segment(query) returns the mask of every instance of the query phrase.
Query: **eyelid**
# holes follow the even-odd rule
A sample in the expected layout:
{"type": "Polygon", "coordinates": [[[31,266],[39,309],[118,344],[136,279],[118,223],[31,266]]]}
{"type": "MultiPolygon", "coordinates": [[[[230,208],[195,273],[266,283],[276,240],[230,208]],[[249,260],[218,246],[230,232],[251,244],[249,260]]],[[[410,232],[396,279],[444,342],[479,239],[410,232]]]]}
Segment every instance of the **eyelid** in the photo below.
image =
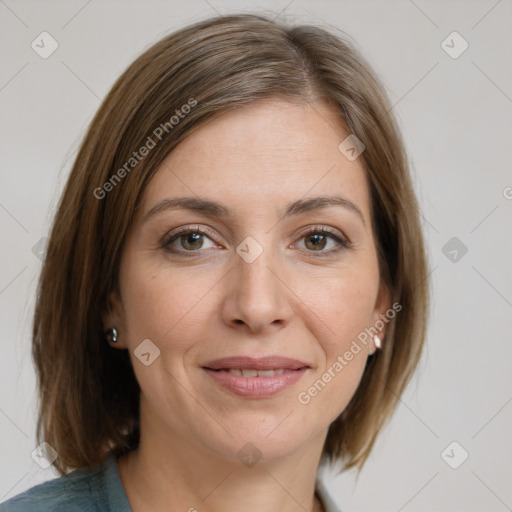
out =
{"type": "Polygon", "coordinates": [[[300,232],[299,237],[305,236],[311,233],[315,233],[317,232],[329,234],[338,239],[342,242],[348,246],[351,246],[351,241],[345,234],[339,230],[330,226],[320,225],[314,225],[312,226],[307,226],[304,230],[300,232]]]}
{"type": "Polygon", "coordinates": [[[201,226],[197,225],[185,226],[181,227],[166,233],[163,237],[161,243],[164,246],[170,242],[173,238],[178,236],[183,233],[196,232],[203,235],[208,235],[214,241],[217,243],[216,238],[216,234],[211,229],[206,226],[201,226]]]}
{"type": "Polygon", "coordinates": [[[298,240],[295,244],[300,242],[303,238],[314,234],[318,234],[326,236],[335,242],[336,246],[326,251],[305,251],[305,253],[308,257],[313,256],[319,258],[323,258],[338,257],[342,251],[346,251],[348,249],[352,249],[353,245],[346,235],[338,230],[329,226],[317,226],[311,226],[299,234],[298,240]]]}

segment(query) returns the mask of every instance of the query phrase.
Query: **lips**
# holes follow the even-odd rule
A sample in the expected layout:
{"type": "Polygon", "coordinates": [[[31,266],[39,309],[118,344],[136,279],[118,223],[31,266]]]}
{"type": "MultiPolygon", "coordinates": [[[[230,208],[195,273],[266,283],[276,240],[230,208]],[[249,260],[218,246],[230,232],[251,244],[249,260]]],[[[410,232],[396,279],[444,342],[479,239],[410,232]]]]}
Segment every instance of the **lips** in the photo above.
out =
{"type": "MultiPolygon", "coordinates": [[[[271,377],[277,375],[281,375],[286,371],[283,368],[279,369],[260,370],[248,369],[236,369],[226,369],[214,370],[217,371],[226,371],[231,374],[246,377],[271,377]]],[[[293,370],[287,370],[290,371],[295,371],[293,370]]]]}
{"type": "MultiPolygon", "coordinates": [[[[302,361],[281,356],[269,356],[261,358],[255,358],[243,356],[237,356],[233,357],[228,357],[210,361],[202,365],[203,368],[218,371],[225,370],[256,371],[258,372],[286,370],[298,370],[304,368],[309,368],[309,365],[302,361]]],[[[253,372],[245,376],[255,376],[253,372]]]]}
{"type": "Polygon", "coordinates": [[[310,367],[305,362],[280,356],[269,356],[261,358],[254,358],[242,356],[237,356],[210,361],[201,367],[219,386],[231,393],[242,397],[259,399],[272,396],[296,384],[310,367]]]}

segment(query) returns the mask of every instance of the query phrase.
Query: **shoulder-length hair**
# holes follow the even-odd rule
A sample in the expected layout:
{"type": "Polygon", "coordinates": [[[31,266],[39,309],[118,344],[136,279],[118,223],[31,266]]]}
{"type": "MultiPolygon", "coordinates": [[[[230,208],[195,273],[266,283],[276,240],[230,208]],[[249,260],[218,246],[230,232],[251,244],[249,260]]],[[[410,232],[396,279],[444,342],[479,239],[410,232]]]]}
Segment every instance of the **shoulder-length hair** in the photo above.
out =
{"type": "Polygon", "coordinates": [[[163,38],[140,55],[117,80],[94,117],[78,153],[56,212],[40,279],[34,317],[32,353],[36,369],[39,398],[36,440],[48,442],[60,455],[52,464],[62,475],[73,469],[100,466],[109,454],[122,455],[139,446],[139,388],[127,351],[112,350],[105,341],[102,317],[111,291],[118,287],[118,273],[124,241],[135,210],[150,179],[172,149],[211,118],[253,101],[272,97],[302,104],[323,98],[336,109],[350,134],[354,134],[366,147],[360,156],[371,194],[372,225],[377,247],[381,280],[389,286],[392,303],[398,302],[403,308],[389,324],[383,349],[369,357],[360,385],[346,408],[329,428],[322,455],[330,461],[344,461],[344,468],[362,467],[385,421],[389,418],[420,359],[426,331],[429,303],[426,255],[418,208],[403,142],[383,86],[354,46],[348,40],[316,26],[289,26],[260,15],[243,14],[213,18],[191,25],[163,38]]]}

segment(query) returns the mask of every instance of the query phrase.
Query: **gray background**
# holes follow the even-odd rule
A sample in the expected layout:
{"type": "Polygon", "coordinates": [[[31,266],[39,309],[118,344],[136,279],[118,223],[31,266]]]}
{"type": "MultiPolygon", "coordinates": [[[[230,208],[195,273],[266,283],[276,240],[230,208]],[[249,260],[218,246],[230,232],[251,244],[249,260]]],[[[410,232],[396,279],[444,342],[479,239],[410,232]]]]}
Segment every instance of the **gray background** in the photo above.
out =
{"type": "MultiPolygon", "coordinates": [[[[0,361],[0,502],[57,475],[50,469],[42,469],[30,458],[35,446],[35,382],[30,353],[30,326],[36,280],[41,264],[37,254],[38,242],[47,234],[51,215],[89,121],[116,78],[143,49],[169,32],[217,13],[227,14],[243,10],[282,12],[296,22],[330,24],[351,36],[383,80],[390,95],[411,156],[429,249],[434,300],[426,353],[416,377],[401,400],[396,414],[379,438],[372,455],[357,481],[354,471],[338,476],[330,470],[323,472],[327,487],[344,511],[512,511],[512,443],[510,439],[512,419],[511,346],[512,276],[510,137],[512,133],[512,1],[332,1],[224,2],[217,0],[130,2],[83,1],[39,2],[0,0],[0,101],[1,115],[0,138],[0,227],[2,262],[0,268],[1,356],[0,361]],[[60,46],[48,59],[42,59],[30,46],[42,31],[48,31],[60,46]],[[447,54],[441,43],[455,30],[469,43],[469,48],[456,59],[447,54]],[[443,249],[453,236],[469,249],[465,256],[455,245],[443,249]],[[461,462],[465,449],[470,457],[456,469],[449,467],[461,462]],[[459,444],[443,452],[453,440],[459,444]]],[[[459,51],[462,42],[452,38],[445,43],[459,51]]]]}

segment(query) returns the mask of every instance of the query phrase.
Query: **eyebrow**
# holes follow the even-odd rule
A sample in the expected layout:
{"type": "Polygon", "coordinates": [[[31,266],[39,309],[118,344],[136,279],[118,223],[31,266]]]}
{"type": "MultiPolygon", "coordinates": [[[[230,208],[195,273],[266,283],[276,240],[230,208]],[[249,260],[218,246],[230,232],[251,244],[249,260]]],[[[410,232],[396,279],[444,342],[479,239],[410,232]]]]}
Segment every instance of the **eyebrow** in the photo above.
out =
{"type": "MultiPolygon", "coordinates": [[[[224,218],[233,218],[233,212],[223,205],[217,202],[197,197],[177,197],[163,199],[157,203],[148,211],[144,217],[144,221],[164,211],[175,209],[182,208],[203,214],[224,218]]],[[[334,206],[342,207],[356,214],[362,221],[364,225],[366,225],[364,217],[359,207],[348,199],[340,196],[320,196],[311,198],[297,200],[287,205],[284,212],[283,218],[301,214],[334,206]]]]}

